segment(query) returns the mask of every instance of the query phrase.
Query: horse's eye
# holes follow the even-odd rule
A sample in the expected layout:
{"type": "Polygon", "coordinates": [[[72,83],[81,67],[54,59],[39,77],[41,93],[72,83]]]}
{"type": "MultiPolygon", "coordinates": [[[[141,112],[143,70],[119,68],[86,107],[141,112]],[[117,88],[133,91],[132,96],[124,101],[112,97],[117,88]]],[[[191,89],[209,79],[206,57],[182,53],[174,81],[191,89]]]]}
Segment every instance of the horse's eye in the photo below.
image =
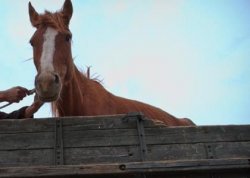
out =
{"type": "Polygon", "coordinates": [[[31,41],[29,42],[32,47],[34,46],[33,42],[31,41]]]}
{"type": "Polygon", "coordinates": [[[68,43],[71,39],[71,35],[66,35],[65,39],[68,43]]]}

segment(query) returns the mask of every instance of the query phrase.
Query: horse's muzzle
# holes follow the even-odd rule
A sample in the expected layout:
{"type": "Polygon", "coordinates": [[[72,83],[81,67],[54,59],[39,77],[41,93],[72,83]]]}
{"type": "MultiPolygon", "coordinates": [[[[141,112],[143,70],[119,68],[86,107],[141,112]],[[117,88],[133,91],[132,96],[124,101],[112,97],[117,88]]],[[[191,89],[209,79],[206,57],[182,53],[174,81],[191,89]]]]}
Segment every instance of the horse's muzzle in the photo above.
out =
{"type": "Polygon", "coordinates": [[[43,72],[39,74],[38,74],[35,79],[35,84],[36,92],[40,100],[44,102],[49,102],[56,101],[58,98],[60,93],[61,87],[61,82],[58,74],[56,74],[52,72],[43,72]]]}

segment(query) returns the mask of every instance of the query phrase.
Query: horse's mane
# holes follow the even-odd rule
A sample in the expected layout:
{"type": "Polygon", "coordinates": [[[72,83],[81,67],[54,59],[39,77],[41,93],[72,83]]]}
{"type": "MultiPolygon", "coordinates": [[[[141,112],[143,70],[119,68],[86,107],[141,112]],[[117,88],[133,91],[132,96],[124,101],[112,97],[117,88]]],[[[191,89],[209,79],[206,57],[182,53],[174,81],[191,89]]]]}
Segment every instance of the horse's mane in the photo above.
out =
{"type": "MultiPolygon", "coordinates": [[[[87,80],[96,84],[96,85],[100,85],[98,86],[103,87],[102,82],[103,81],[99,79],[99,76],[96,77],[91,75],[90,72],[90,68],[92,67],[87,67],[87,71],[85,73],[83,70],[79,71],[77,67],[74,64],[74,71],[73,76],[72,76],[77,83],[81,83],[82,81],[87,80]]],[[[56,101],[54,102],[52,102],[51,105],[52,115],[55,117],[60,116],[59,109],[61,106],[57,104],[60,102],[56,101]]],[[[80,93],[82,93],[83,92],[80,84],[78,85],[77,86],[80,93]]],[[[73,63],[73,59],[71,62],[73,63]]],[[[59,99],[60,101],[60,98],[59,99]]]]}

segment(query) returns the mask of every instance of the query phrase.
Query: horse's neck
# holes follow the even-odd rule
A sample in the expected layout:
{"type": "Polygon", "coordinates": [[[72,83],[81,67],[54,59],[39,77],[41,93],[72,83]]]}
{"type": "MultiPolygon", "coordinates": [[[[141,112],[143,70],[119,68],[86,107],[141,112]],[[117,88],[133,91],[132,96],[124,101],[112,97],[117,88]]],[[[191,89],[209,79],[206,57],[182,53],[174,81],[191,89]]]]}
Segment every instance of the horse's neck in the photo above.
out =
{"type": "Polygon", "coordinates": [[[77,116],[98,115],[121,114],[126,114],[124,113],[139,111],[144,113],[148,117],[154,120],[159,120],[163,122],[168,125],[193,125],[189,121],[183,120],[179,120],[173,116],[165,112],[158,108],[140,102],[119,97],[117,97],[107,91],[97,82],[90,79],[79,72],[75,66],[75,71],[72,78],[68,84],[63,86],[61,95],[57,102],[52,105],[54,114],[55,114],[55,108],[57,111],[57,116],[77,116]]]}
{"type": "Polygon", "coordinates": [[[73,73],[72,77],[69,82],[65,85],[63,85],[62,91],[59,98],[56,103],[53,104],[52,107],[54,115],[61,116],[78,116],[97,115],[101,115],[110,114],[110,109],[116,105],[112,101],[113,95],[106,90],[104,88],[100,83],[89,78],[84,75],[74,66],[75,69],[73,73]],[[57,112],[54,111],[57,110],[57,112]]]}
{"type": "Polygon", "coordinates": [[[66,85],[63,85],[62,91],[60,95],[60,97],[56,103],[55,103],[57,110],[59,116],[70,116],[74,115],[75,116],[80,115],[84,115],[84,88],[87,87],[89,80],[88,82],[89,79],[80,73],[76,67],[74,66],[75,69],[71,79],[70,80],[66,85]]]}

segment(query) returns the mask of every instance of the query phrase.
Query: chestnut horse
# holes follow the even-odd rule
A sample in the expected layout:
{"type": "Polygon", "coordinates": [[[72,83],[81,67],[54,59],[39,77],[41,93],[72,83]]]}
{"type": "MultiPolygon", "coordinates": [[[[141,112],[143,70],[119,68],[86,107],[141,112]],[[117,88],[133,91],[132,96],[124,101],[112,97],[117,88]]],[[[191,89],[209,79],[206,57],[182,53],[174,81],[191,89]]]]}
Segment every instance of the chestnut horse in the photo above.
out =
{"type": "Polygon", "coordinates": [[[44,102],[52,102],[52,111],[54,116],[89,116],[102,115],[125,114],[131,112],[142,112],[145,116],[154,120],[163,122],[167,125],[171,126],[190,125],[194,125],[192,121],[188,119],[179,119],[156,107],[137,101],[116,96],[108,91],[98,82],[91,79],[77,69],[73,62],[71,51],[71,40],[72,36],[69,29],[69,25],[73,12],[72,4],[70,0],[65,0],[63,7],[60,11],[53,13],[47,11],[43,14],[38,14],[31,4],[29,2],[29,13],[31,24],[37,29],[30,41],[33,48],[33,57],[35,66],[37,70],[37,74],[35,80],[35,84],[36,92],[40,100],[44,102]]]}

